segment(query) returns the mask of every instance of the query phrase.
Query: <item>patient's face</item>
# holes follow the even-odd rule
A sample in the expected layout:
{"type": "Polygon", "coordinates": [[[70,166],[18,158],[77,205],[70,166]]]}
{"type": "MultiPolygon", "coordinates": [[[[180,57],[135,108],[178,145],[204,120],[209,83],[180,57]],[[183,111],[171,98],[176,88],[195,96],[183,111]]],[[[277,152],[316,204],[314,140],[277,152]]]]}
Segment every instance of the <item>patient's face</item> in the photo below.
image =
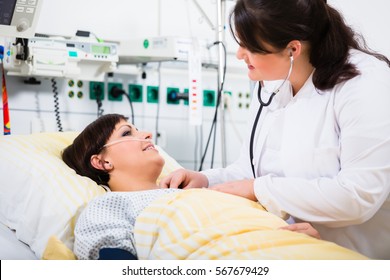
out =
{"type": "Polygon", "coordinates": [[[117,124],[111,136],[105,146],[105,160],[106,160],[113,164],[114,168],[110,174],[111,177],[117,175],[133,179],[135,178],[140,181],[155,181],[160,173],[164,164],[164,160],[155,147],[151,140],[152,136],[150,132],[139,131],[132,125],[123,120],[117,124]]]}

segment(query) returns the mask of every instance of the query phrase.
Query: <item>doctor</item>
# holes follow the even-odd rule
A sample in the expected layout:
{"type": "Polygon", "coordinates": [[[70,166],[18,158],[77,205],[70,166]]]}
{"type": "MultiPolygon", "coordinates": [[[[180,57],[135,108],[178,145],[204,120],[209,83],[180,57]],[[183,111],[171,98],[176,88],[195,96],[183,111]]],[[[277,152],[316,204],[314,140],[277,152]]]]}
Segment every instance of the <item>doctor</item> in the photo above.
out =
{"type": "Polygon", "coordinates": [[[318,230],[322,238],[352,249],[376,259],[390,259],[390,62],[385,56],[372,52],[360,43],[352,29],[346,25],[340,13],[322,0],[238,0],[230,16],[230,27],[239,46],[236,56],[247,64],[249,79],[259,82],[254,92],[251,107],[248,133],[239,158],[232,164],[225,168],[207,170],[200,173],[188,170],[178,170],[162,180],[161,187],[178,188],[208,187],[215,190],[242,196],[260,203],[270,212],[285,218],[292,217],[297,222],[309,222],[318,230]]]}

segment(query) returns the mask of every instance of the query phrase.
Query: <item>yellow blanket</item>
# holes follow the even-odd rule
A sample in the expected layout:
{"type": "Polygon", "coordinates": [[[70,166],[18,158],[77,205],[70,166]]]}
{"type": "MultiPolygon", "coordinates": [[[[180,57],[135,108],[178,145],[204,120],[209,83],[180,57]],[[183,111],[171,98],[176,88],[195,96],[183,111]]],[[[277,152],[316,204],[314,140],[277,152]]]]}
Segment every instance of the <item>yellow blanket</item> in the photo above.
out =
{"type": "Polygon", "coordinates": [[[330,242],[316,239],[303,234],[277,229],[287,224],[285,221],[266,211],[259,204],[240,197],[205,189],[193,189],[167,195],[157,200],[144,210],[137,219],[135,226],[135,234],[136,248],[139,259],[162,259],[166,260],[179,259],[262,259],[270,260],[281,259],[367,259],[364,256],[330,242]]]}

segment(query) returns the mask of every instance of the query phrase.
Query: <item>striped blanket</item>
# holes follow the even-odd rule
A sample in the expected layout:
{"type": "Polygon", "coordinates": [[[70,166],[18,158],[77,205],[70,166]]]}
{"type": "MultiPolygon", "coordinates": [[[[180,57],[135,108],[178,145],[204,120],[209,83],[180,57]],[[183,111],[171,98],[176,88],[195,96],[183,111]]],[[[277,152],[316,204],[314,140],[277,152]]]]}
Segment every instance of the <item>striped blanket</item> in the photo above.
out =
{"type": "Polygon", "coordinates": [[[264,259],[268,260],[281,259],[366,259],[361,255],[330,242],[316,239],[303,234],[277,229],[287,224],[285,221],[264,210],[259,204],[243,198],[206,189],[192,189],[163,196],[146,208],[137,219],[135,226],[135,234],[136,248],[139,259],[161,259],[165,260],[202,259],[264,259]]]}

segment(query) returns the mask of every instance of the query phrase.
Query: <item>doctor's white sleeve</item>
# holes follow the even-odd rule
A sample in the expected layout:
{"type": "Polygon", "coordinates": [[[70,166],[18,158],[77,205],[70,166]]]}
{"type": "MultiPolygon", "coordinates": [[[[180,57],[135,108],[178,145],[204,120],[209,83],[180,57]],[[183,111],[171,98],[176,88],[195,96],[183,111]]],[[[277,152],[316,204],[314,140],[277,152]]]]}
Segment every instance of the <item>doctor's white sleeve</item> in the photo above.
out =
{"type": "Polygon", "coordinates": [[[222,183],[226,182],[246,179],[253,178],[249,157],[249,151],[247,145],[242,145],[240,155],[238,159],[233,163],[229,165],[225,168],[219,168],[206,170],[201,172],[203,174],[208,178],[209,186],[211,186],[222,183]]]}

